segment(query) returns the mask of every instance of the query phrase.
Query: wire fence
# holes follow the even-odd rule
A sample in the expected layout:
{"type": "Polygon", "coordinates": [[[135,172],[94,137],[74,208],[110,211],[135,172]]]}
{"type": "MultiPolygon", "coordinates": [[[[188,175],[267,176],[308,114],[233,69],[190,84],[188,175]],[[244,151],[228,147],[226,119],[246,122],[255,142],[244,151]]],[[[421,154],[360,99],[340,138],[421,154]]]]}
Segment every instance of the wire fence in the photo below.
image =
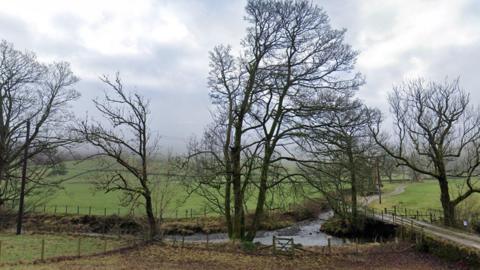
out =
{"type": "Polygon", "coordinates": [[[135,246],[140,240],[133,239],[104,237],[82,236],[77,235],[45,234],[24,234],[19,236],[12,234],[2,233],[0,236],[0,265],[40,261],[45,261],[53,258],[64,257],[78,257],[109,252],[121,249],[135,246]]]}
{"type": "MultiPolygon", "coordinates": [[[[52,205],[44,204],[42,205],[27,206],[26,211],[27,214],[42,214],[65,215],[78,215],[101,216],[110,216],[114,215],[119,216],[145,216],[145,209],[140,207],[133,208],[129,207],[102,207],[78,205],[52,205]]],[[[161,219],[191,219],[203,217],[213,217],[220,216],[220,213],[206,206],[197,206],[196,208],[190,207],[177,207],[174,209],[158,209],[154,210],[155,216],[161,219]]],[[[290,211],[297,205],[293,203],[286,203],[281,205],[271,206],[267,206],[265,210],[267,214],[276,211],[290,211]]],[[[12,204],[3,206],[4,208],[13,212],[18,211],[18,206],[12,203],[12,204]]]]}
{"type": "MultiPolygon", "coordinates": [[[[442,209],[427,208],[421,208],[411,209],[403,207],[394,206],[390,208],[377,209],[373,208],[363,208],[359,211],[364,211],[366,216],[375,216],[375,214],[379,215],[383,218],[383,215],[389,215],[394,217],[401,218],[411,219],[437,225],[442,225],[444,220],[444,215],[442,209]]],[[[457,228],[460,228],[466,231],[475,231],[477,225],[480,225],[480,213],[471,213],[467,214],[463,214],[456,217],[455,222],[457,224],[457,228]]]]}

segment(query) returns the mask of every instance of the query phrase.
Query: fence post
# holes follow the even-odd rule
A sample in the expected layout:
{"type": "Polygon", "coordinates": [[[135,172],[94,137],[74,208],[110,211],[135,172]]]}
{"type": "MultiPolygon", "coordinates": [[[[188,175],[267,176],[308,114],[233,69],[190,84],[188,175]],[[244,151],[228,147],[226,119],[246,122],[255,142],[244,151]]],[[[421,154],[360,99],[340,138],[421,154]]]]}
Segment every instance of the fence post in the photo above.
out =
{"type": "Polygon", "coordinates": [[[108,209],[104,208],[104,216],[108,215],[107,214],[107,210],[108,209]]]}
{"type": "Polygon", "coordinates": [[[41,261],[44,261],[45,249],[45,241],[46,240],[42,239],[41,244],[41,261]]]}
{"type": "Polygon", "coordinates": [[[68,205],[65,205],[65,214],[69,213],[68,212],[68,205]]]}
{"type": "Polygon", "coordinates": [[[424,226],[421,226],[421,244],[423,244],[425,238],[424,231],[424,226]]]}
{"type": "Polygon", "coordinates": [[[331,239],[330,235],[327,239],[328,247],[328,253],[331,254],[331,239]]]}
{"type": "Polygon", "coordinates": [[[56,214],[57,210],[57,206],[55,204],[54,209],[54,214],[56,214]]]}
{"type": "Polygon", "coordinates": [[[77,206],[77,215],[81,214],[80,213],[80,208],[78,204],[77,206]]]}
{"type": "Polygon", "coordinates": [[[208,250],[209,246],[209,233],[207,230],[206,235],[206,247],[208,250]]]}
{"type": "Polygon", "coordinates": [[[175,219],[178,219],[178,209],[176,209],[175,215],[175,219]]]}
{"type": "Polygon", "coordinates": [[[44,203],[43,212],[44,213],[46,213],[46,205],[44,203]]]}
{"type": "Polygon", "coordinates": [[[275,255],[276,253],[276,237],[274,234],[272,237],[272,254],[275,255]]]}
{"type": "Polygon", "coordinates": [[[185,212],[185,218],[188,218],[188,209],[186,209],[185,212]]]}
{"type": "Polygon", "coordinates": [[[92,207],[90,206],[89,205],[89,210],[88,215],[91,215],[91,211],[92,207]]]}
{"type": "Polygon", "coordinates": [[[81,238],[78,238],[77,251],[77,256],[80,256],[81,254],[81,238]]]}
{"type": "Polygon", "coordinates": [[[193,210],[194,209],[190,208],[190,218],[193,218],[193,210]]]}

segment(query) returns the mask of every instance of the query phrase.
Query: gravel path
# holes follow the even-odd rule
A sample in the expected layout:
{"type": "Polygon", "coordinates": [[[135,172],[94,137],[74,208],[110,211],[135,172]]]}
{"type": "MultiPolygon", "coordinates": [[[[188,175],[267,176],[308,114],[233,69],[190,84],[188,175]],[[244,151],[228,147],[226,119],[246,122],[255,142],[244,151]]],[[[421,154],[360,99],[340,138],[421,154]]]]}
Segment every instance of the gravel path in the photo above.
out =
{"type": "MultiPolygon", "coordinates": [[[[394,191],[391,192],[386,194],[382,194],[382,198],[398,195],[404,192],[407,185],[406,184],[402,184],[398,186],[397,186],[394,191]]],[[[364,206],[367,205],[368,205],[378,200],[380,196],[376,195],[373,195],[364,197],[363,198],[362,202],[364,206]]]]}

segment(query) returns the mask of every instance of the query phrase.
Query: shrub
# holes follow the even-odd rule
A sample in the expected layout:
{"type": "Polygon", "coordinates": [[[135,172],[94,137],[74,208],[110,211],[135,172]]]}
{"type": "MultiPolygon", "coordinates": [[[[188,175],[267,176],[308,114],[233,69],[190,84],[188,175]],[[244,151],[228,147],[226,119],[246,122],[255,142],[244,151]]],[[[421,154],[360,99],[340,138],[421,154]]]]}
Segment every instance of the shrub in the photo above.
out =
{"type": "Polygon", "coordinates": [[[241,244],[241,249],[246,252],[252,252],[256,250],[257,246],[255,243],[248,241],[242,241],[241,244]]]}

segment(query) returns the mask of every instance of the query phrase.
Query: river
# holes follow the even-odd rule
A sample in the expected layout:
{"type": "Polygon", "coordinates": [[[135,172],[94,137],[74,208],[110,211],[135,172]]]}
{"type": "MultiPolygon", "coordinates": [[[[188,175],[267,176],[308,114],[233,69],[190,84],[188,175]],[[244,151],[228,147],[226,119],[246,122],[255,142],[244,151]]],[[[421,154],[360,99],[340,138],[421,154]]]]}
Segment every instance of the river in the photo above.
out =
{"type": "MultiPolygon", "coordinates": [[[[259,242],[266,245],[271,245],[273,236],[276,236],[288,238],[293,238],[295,244],[300,244],[304,246],[326,246],[330,237],[332,245],[340,245],[344,243],[342,239],[328,235],[320,231],[321,225],[333,215],[333,212],[326,212],[321,214],[314,220],[299,222],[289,227],[284,228],[272,231],[259,231],[254,241],[255,242],[259,242]]],[[[185,236],[185,242],[206,242],[206,235],[202,233],[196,233],[196,234],[185,236]]],[[[224,242],[228,241],[228,236],[224,233],[209,234],[209,242],[224,242]]],[[[172,235],[165,237],[168,239],[177,239],[177,241],[181,239],[182,235],[172,235]]]]}

